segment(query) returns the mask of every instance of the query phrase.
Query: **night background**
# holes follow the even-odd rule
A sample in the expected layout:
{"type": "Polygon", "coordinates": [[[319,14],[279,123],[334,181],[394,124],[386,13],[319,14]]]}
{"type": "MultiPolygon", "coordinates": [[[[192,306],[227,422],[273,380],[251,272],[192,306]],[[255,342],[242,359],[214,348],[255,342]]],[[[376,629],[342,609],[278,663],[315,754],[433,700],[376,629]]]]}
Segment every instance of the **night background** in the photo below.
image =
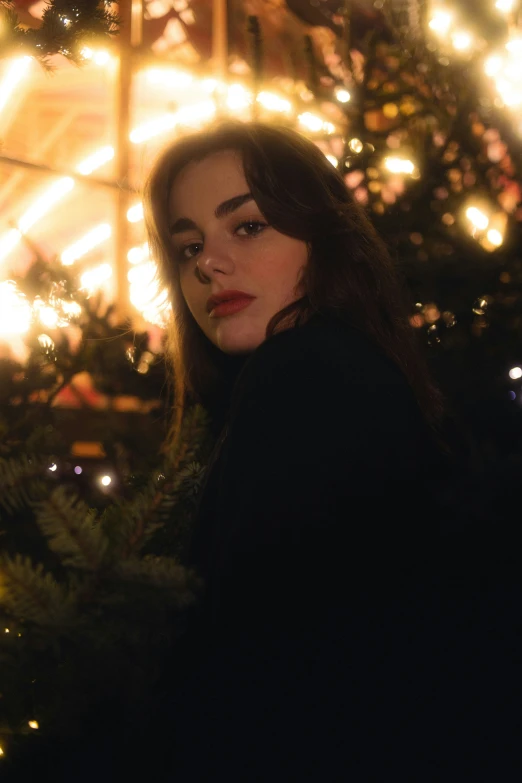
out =
{"type": "Polygon", "coordinates": [[[213,42],[213,3],[209,0],[145,0],[131,4],[24,0],[0,6],[0,763],[10,768],[40,743],[106,729],[116,720],[136,727],[153,705],[148,697],[203,586],[183,562],[192,515],[213,442],[208,413],[195,403],[187,414],[179,451],[163,448],[173,399],[162,351],[170,304],[157,285],[144,231],[139,189],[155,155],[168,141],[205,126],[218,115],[286,124],[311,138],[337,168],[387,244],[411,294],[410,318],[435,375],[473,447],[454,498],[453,514],[491,525],[491,536],[518,542],[520,476],[522,469],[522,154],[522,7],[519,0],[347,0],[229,1],[226,22],[213,42]]]}

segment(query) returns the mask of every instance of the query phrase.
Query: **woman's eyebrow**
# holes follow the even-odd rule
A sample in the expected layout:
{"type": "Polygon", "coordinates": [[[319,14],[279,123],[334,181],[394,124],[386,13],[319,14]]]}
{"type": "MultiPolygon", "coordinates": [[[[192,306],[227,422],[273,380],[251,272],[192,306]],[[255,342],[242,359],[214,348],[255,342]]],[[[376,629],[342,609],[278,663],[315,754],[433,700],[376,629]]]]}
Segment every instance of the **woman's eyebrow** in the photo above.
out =
{"type": "MultiPolygon", "coordinates": [[[[219,219],[226,216],[236,210],[241,206],[248,201],[253,200],[253,197],[251,193],[246,193],[231,198],[221,203],[215,210],[215,217],[219,219]]],[[[169,229],[171,234],[180,233],[186,230],[192,229],[196,229],[197,225],[191,219],[183,217],[175,221],[169,229]]]]}

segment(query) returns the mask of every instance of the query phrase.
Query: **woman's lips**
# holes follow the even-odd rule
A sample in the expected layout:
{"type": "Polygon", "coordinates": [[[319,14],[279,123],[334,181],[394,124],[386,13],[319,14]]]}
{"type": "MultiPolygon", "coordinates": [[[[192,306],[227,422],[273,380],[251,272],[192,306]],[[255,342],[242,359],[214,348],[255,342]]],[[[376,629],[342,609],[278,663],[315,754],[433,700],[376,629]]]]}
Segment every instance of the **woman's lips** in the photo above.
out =
{"type": "Polygon", "coordinates": [[[228,316],[240,311],[247,307],[255,299],[252,297],[246,297],[242,298],[237,298],[223,302],[215,306],[211,311],[209,315],[212,318],[228,316]]]}

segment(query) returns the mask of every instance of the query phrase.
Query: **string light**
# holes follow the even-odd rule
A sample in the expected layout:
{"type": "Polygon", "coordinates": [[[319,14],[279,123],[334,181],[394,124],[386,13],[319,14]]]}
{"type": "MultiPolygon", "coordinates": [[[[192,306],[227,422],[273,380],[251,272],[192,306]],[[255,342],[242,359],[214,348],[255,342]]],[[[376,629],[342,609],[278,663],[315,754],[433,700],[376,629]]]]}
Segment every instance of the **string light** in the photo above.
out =
{"type": "Polygon", "coordinates": [[[489,218],[482,212],[476,207],[469,207],[466,211],[466,216],[470,221],[475,228],[484,231],[488,227],[489,223],[489,218]]]}
{"type": "Polygon", "coordinates": [[[31,727],[29,728],[35,729],[33,730],[39,729],[39,725],[37,721],[36,720],[32,720],[28,722],[28,725],[31,727]]]}
{"type": "Polygon", "coordinates": [[[57,470],[57,466],[54,462],[49,468],[50,471],[55,472],[57,470]]]}
{"type": "Polygon", "coordinates": [[[496,229],[490,229],[487,233],[487,238],[489,242],[493,245],[498,247],[502,245],[503,241],[503,237],[501,233],[496,229]]]}
{"type": "Polygon", "coordinates": [[[32,319],[32,310],[24,294],[17,289],[15,282],[10,280],[0,283],[0,335],[4,336],[22,334],[29,330],[32,319]]]}
{"type": "Polygon", "coordinates": [[[82,274],[80,280],[82,289],[86,290],[92,293],[102,287],[103,283],[110,279],[113,274],[112,265],[105,263],[92,269],[88,270],[82,274]]]}
{"type": "Polygon", "coordinates": [[[342,103],[346,103],[350,101],[351,100],[351,96],[350,92],[345,89],[341,88],[337,88],[335,92],[335,95],[338,101],[342,103]]]}
{"type": "Polygon", "coordinates": [[[8,68],[0,85],[0,111],[2,111],[14,90],[19,83],[28,73],[32,58],[28,56],[23,56],[12,61],[8,68]]]}
{"type": "Polygon", "coordinates": [[[386,157],[384,160],[384,165],[387,170],[395,174],[407,174],[412,175],[415,171],[415,166],[413,162],[409,160],[397,157],[386,157]]]}
{"type": "Polygon", "coordinates": [[[104,475],[100,477],[100,482],[102,486],[106,487],[110,485],[112,481],[111,477],[107,475],[104,475]]]}
{"type": "Polygon", "coordinates": [[[95,152],[79,164],[75,169],[81,174],[88,175],[106,163],[114,158],[115,152],[114,148],[111,146],[105,146],[95,152]]]}
{"type": "Polygon", "coordinates": [[[110,224],[105,223],[97,226],[91,230],[79,240],[64,250],[61,255],[61,260],[64,265],[70,265],[103,242],[112,236],[112,228],[110,224]]]}
{"type": "Polygon", "coordinates": [[[522,368],[521,368],[517,366],[517,367],[512,368],[509,372],[509,377],[512,379],[518,379],[522,377],[522,368]]]}
{"type": "Polygon", "coordinates": [[[143,206],[141,202],[129,208],[127,212],[127,217],[128,221],[133,223],[141,221],[143,218],[143,206]]]}

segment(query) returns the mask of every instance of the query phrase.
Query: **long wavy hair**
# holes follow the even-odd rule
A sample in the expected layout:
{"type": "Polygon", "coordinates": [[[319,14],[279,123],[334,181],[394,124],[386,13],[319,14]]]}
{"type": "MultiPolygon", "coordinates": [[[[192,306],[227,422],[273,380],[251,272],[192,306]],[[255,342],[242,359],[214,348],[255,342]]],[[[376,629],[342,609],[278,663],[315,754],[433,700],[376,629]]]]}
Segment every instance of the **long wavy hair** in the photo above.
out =
{"type": "Polygon", "coordinates": [[[174,414],[166,443],[174,444],[180,432],[182,419],[188,402],[199,402],[209,412],[216,435],[222,425],[235,378],[245,359],[224,354],[206,337],[192,316],[182,294],[169,231],[169,198],[175,178],[189,162],[199,161],[218,151],[234,150],[240,154],[246,180],[257,204],[267,221],[279,232],[307,243],[309,254],[302,278],[304,296],[274,315],[266,327],[266,339],[287,328],[298,328],[316,312],[328,314],[362,332],[399,367],[413,391],[423,417],[444,451],[452,452],[442,432],[448,402],[431,377],[429,366],[416,332],[409,320],[411,310],[405,283],[386,248],[361,207],[357,204],[339,172],[313,142],[286,126],[224,119],[173,142],[158,157],[144,185],[144,215],[150,250],[157,263],[159,281],[170,293],[172,320],[168,330],[166,358],[170,362],[174,384],[174,414]]]}

